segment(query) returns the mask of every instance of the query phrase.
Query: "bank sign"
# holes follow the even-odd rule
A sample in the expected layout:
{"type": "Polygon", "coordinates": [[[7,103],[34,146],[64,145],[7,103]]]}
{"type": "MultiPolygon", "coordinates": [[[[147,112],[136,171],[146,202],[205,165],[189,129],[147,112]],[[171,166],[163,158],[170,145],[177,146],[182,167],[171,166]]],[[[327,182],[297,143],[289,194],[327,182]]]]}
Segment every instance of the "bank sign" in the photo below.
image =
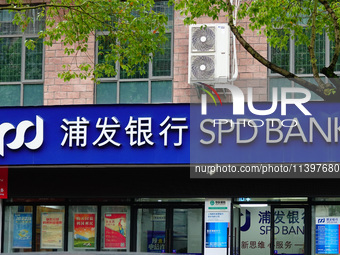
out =
{"type": "Polygon", "coordinates": [[[289,100],[285,102],[242,104],[242,111],[232,104],[198,104],[91,105],[28,107],[8,107],[0,108],[0,165],[22,165],[115,164],[205,164],[228,163],[232,164],[249,163],[340,162],[340,103],[312,102],[293,104],[289,100]]]}
{"type": "Polygon", "coordinates": [[[0,108],[0,165],[26,165],[77,164],[182,164],[189,162],[189,105],[113,105],[108,106],[90,105],[81,106],[31,107],[5,108],[0,108]]]}

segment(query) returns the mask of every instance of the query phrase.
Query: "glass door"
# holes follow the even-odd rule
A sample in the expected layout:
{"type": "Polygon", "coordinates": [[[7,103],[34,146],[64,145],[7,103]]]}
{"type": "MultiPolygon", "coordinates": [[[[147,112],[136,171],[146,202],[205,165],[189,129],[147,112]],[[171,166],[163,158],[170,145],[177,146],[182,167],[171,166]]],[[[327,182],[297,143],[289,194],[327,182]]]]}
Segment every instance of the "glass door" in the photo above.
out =
{"type": "Polygon", "coordinates": [[[142,252],[164,253],[166,250],[166,240],[167,242],[166,233],[166,218],[167,220],[166,213],[166,208],[139,208],[137,214],[137,251],[142,252]]]}
{"type": "Polygon", "coordinates": [[[293,255],[301,255],[308,254],[305,249],[309,246],[306,243],[306,237],[307,235],[305,222],[308,217],[308,213],[305,207],[294,206],[290,207],[272,206],[271,223],[272,221],[271,228],[275,231],[271,231],[271,254],[274,255],[288,254],[293,255]]]}
{"type": "Polygon", "coordinates": [[[193,254],[202,254],[202,231],[203,227],[202,222],[202,208],[173,208],[173,216],[170,247],[170,253],[193,254]]]}
{"type": "Polygon", "coordinates": [[[140,252],[167,253],[196,254],[202,254],[203,228],[203,223],[202,218],[203,212],[203,208],[182,208],[166,205],[164,207],[150,208],[138,208],[137,213],[137,237],[136,250],[140,252]]]}
{"type": "Polygon", "coordinates": [[[232,245],[231,243],[232,251],[232,255],[240,255],[240,220],[241,214],[239,205],[233,205],[232,224],[231,235],[231,239],[232,245]]]}

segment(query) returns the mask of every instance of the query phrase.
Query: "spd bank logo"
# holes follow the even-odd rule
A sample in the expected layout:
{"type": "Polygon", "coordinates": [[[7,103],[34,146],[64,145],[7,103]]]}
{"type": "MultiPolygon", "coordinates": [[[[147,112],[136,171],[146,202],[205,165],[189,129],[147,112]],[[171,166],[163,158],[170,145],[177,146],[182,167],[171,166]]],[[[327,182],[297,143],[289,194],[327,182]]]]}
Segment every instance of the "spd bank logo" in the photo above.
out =
{"type": "Polygon", "coordinates": [[[14,140],[6,144],[7,147],[12,150],[16,150],[21,148],[24,144],[29,150],[34,150],[39,149],[43,142],[44,131],[43,128],[43,120],[40,116],[36,116],[36,124],[35,124],[28,120],[21,121],[16,127],[12,124],[7,122],[0,124],[0,154],[3,158],[5,154],[5,136],[11,131],[15,130],[15,136],[14,140]],[[25,135],[27,131],[30,127],[35,127],[35,136],[33,140],[29,141],[25,141],[25,135]]]}

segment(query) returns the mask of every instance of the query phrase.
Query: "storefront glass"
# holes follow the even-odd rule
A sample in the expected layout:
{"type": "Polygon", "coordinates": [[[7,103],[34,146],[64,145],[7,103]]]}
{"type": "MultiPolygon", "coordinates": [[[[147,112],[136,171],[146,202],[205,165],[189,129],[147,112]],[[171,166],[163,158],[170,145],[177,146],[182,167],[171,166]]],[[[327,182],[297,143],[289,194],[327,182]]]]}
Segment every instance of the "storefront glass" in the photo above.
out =
{"type": "Polygon", "coordinates": [[[130,210],[128,206],[102,206],[101,211],[101,250],[127,251],[129,251],[130,243],[130,210]]]}
{"type": "Polygon", "coordinates": [[[37,206],[36,219],[36,226],[35,251],[64,251],[64,242],[65,210],[64,206],[37,206]]]}
{"type": "Polygon", "coordinates": [[[5,208],[4,237],[4,252],[8,253],[19,252],[28,252],[32,251],[32,238],[33,234],[32,233],[33,229],[32,224],[33,226],[33,206],[8,206],[5,208]]]}
{"type": "Polygon", "coordinates": [[[157,253],[165,252],[166,246],[166,208],[138,208],[137,225],[137,251],[142,252],[159,252],[157,253]]]}
{"type": "Polygon", "coordinates": [[[173,242],[172,253],[179,253],[202,254],[202,209],[174,209],[173,220],[173,242]]]}
{"type": "Polygon", "coordinates": [[[271,208],[267,205],[255,205],[247,206],[243,205],[240,210],[240,255],[270,255],[270,222],[271,218],[270,213],[271,208]]]}
{"type": "Polygon", "coordinates": [[[312,221],[312,254],[340,254],[340,242],[339,238],[340,234],[340,205],[315,205],[312,210],[313,214],[312,221]]]}
{"type": "Polygon", "coordinates": [[[201,254],[202,252],[202,242],[203,238],[202,233],[203,224],[202,219],[202,208],[171,208],[139,208],[137,215],[137,251],[142,252],[151,252],[162,253],[201,254]]]}
{"type": "Polygon", "coordinates": [[[97,236],[97,206],[69,206],[68,237],[68,251],[92,251],[96,250],[97,236]]]}

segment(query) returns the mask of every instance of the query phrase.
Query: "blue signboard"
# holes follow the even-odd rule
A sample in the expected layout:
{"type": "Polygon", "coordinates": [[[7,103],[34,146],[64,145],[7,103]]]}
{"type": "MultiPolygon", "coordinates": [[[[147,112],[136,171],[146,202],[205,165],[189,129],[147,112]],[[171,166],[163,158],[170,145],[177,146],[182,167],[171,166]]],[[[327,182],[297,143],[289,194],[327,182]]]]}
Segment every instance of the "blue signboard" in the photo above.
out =
{"type": "Polygon", "coordinates": [[[316,220],[316,236],[315,234],[316,242],[316,253],[319,254],[339,254],[339,241],[340,230],[339,232],[340,224],[340,218],[338,217],[317,217],[316,220]]]}
{"type": "MultiPolygon", "coordinates": [[[[294,105],[286,105],[284,115],[279,104],[272,114],[263,116],[255,114],[246,107],[243,115],[233,115],[233,104],[207,105],[207,113],[203,114],[201,104],[168,104],[118,105],[89,105],[0,108],[0,165],[61,165],[84,164],[88,165],[113,164],[150,164],[243,163],[340,162],[340,103],[309,102],[304,105],[311,115],[307,115],[294,105]]],[[[257,103],[253,105],[257,109],[271,109],[272,103],[257,103]]]]}
{"type": "Polygon", "coordinates": [[[47,107],[32,107],[0,108],[0,165],[33,165],[68,164],[180,164],[189,162],[189,105],[173,104],[171,105],[102,105],[63,106],[47,107]]]}

